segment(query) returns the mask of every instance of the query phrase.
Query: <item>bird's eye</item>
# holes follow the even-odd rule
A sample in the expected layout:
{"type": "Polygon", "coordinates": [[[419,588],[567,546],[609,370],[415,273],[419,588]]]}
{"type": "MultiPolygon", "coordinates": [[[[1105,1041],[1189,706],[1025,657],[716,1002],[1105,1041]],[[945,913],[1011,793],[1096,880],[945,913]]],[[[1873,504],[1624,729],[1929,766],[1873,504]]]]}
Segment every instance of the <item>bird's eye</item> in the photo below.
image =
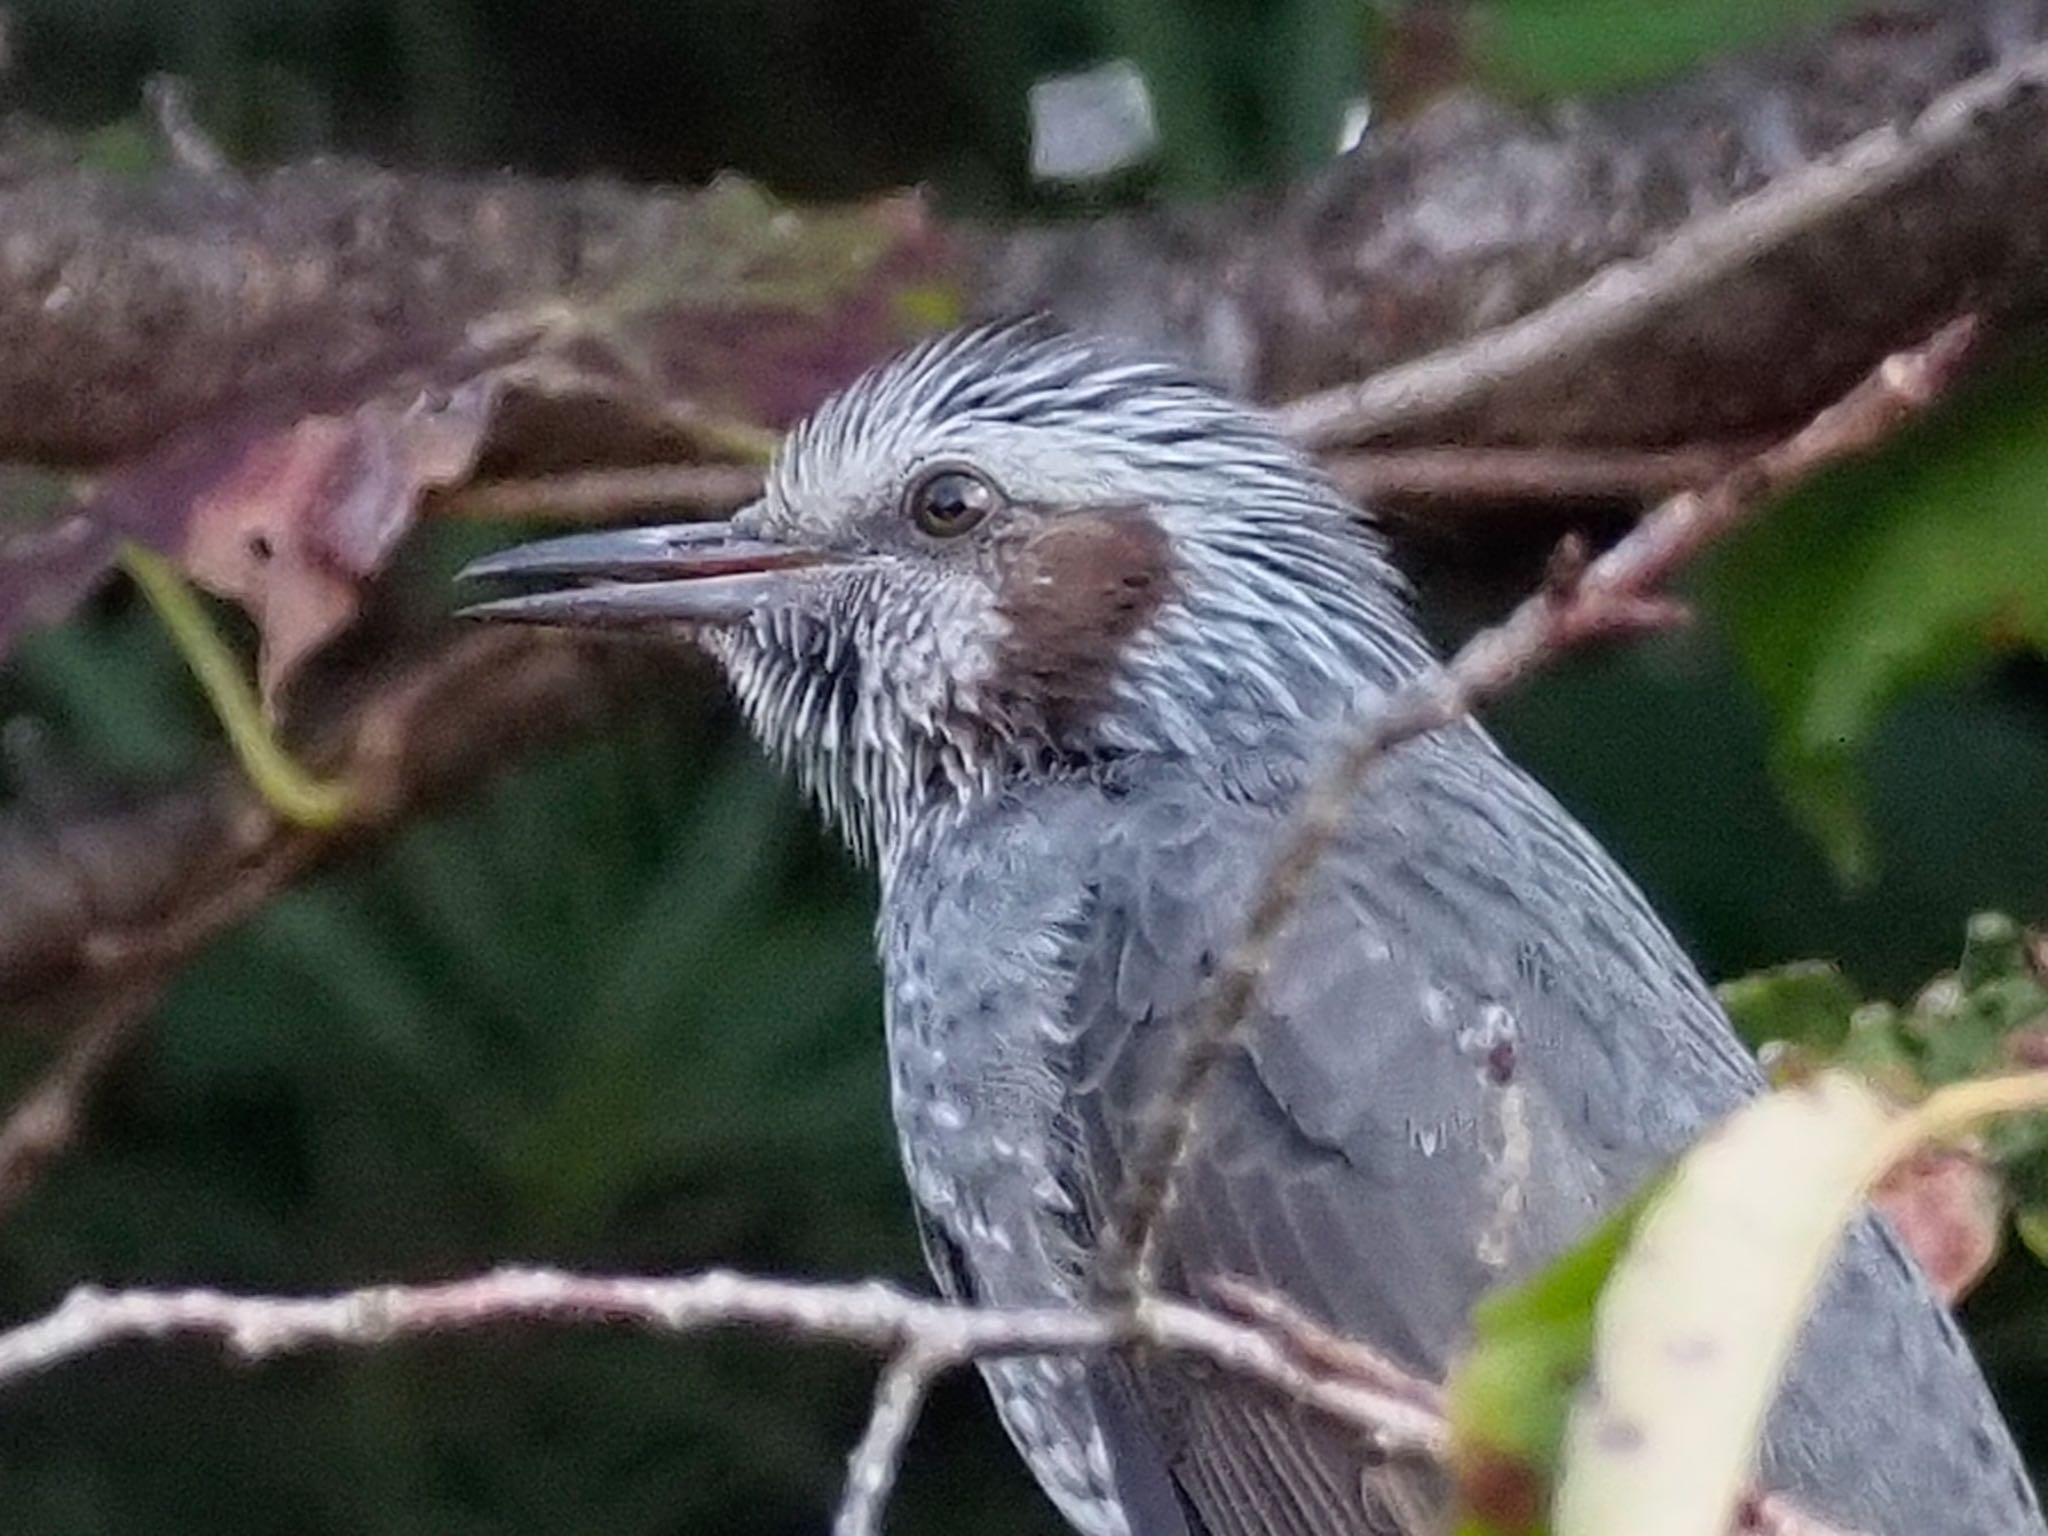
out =
{"type": "Polygon", "coordinates": [[[919,529],[932,537],[949,538],[963,534],[980,524],[1002,501],[1001,495],[989,481],[974,472],[958,468],[943,468],[926,473],[911,485],[906,502],[909,515],[919,529]]]}

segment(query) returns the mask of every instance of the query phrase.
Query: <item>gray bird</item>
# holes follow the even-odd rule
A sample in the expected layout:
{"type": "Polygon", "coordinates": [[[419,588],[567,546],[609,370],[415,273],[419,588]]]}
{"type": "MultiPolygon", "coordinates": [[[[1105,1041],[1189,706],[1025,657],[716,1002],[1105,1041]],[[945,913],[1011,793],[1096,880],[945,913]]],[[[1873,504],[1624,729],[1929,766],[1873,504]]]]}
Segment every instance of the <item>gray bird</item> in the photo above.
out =
{"type": "MultiPolygon", "coordinates": [[[[727,522],[565,537],[481,561],[473,575],[552,578],[555,588],[483,605],[492,618],[687,632],[719,661],[752,727],[879,873],[889,1075],[902,1156],[930,1266],[945,1294],[1000,1306],[1082,1303],[1126,1161],[1175,1039],[1190,1026],[1289,812],[1340,729],[1433,664],[1378,535],[1268,423],[1175,368],[1034,324],[971,330],[929,343],[852,385],[789,435],[760,499],[727,522]]],[[[1445,1371],[1481,1293],[1554,1255],[1762,1080],[1695,968],[1612,858],[1475,724],[1409,742],[1382,764],[1285,933],[1242,1039],[1213,1076],[1161,1252],[1173,1288],[1225,1273],[1252,1277],[1426,1376],[1445,1371]]],[[[1354,1439],[1288,1403],[1170,1359],[1008,1359],[983,1367],[1002,1421],[1043,1489],[1082,1536],[1319,1536],[1419,1532],[1440,1524],[1445,1490],[1431,1473],[1366,1457],[1354,1439]]],[[[1992,1536],[2045,1529],[2019,1458],[1959,1332],[1886,1228],[1866,1218],[1849,1238],[1770,1422],[1762,1480],[1822,1516],[1885,1536],[1992,1536]]]]}

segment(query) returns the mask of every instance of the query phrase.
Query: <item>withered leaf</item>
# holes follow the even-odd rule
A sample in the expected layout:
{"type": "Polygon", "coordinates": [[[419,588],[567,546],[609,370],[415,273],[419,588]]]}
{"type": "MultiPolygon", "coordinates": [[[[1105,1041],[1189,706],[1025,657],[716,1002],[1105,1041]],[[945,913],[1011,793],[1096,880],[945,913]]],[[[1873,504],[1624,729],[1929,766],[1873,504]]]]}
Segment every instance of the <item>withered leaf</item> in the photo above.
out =
{"type": "Polygon", "coordinates": [[[1872,1199],[1889,1218],[1946,1303],[1956,1306],[1975,1286],[2001,1253],[2006,1203],[1997,1173],[1971,1152],[1949,1148],[1928,1148],[1894,1167],[1874,1189],[1872,1199]]]}
{"type": "Polygon", "coordinates": [[[412,522],[422,494],[429,488],[457,484],[468,477],[483,441],[499,384],[487,377],[446,393],[423,393],[406,402],[372,399],[346,415],[310,415],[275,433],[248,441],[213,483],[193,497],[177,557],[197,583],[245,608],[263,637],[258,677],[267,703],[307,657],[350,624],[366,583],[378,573],[412,522]]]}
{"type": "Polygon", "coordinates": [[[202,422],[170,423],[158,444],[105,476],[75,509],[0,537],[0,657],[26,627],[58,621],[100,580],[127,539],[174,558],[204,587],[245,607],[260,628],[262,691],[273,703],[301,663],[353,621],[364,595],[433,491],[496,475],[685,462],[747,451],[912,335],[953,318],[940,243],[920,201],[901,197],[823,211],[790,210],[744,182],[726,179],[682,201],[671,230],[600,291],[547,296],[468,321],[444,316],[412,346],[393,346],[381,371],[327,369],[311,354],[287,375],[302,382],[283,398],[239,401],[202,422]]]}

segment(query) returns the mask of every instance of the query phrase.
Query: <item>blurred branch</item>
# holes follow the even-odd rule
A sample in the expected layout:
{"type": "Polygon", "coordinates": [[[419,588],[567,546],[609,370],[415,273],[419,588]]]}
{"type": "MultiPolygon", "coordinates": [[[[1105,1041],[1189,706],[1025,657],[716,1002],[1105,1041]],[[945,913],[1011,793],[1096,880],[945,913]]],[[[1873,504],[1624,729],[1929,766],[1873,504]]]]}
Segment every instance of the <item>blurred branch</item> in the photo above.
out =
{"type": "Polygon", "coordinates": [[[203,782],[133,807],[45,828],[19,812],[0,824],[0,1000],[18,1004],[67,984],[96,989],[144,975],[168,976],[207,940],[247,914],[337,846],[388,831],[422,808],[470,785],[523,749],[598,718],[608,693],[597,649],[552,635],[468,631],[392,670],[341,712],[301,755],[350,796],[351,818],[332,828],[294,826],[279,816],[240,772],[225,768],[203,782]]]}
{"type": "Polygon", "coordinates": [[[1160,1226],[1196,1126],[1207,1081],[1246,1024],[1276,944],[1306,893],[1324,854],[1343,830],[1372,767],[1400,744],[1452,724],[1530,675],[1584,646],[1671,626],[1685,615],[1663,589],[1678,569],[1791,487],[1831,465],[1874,448],[1943,394],[1959,374],[1971,350],[1977,322],[1966,318],[1952,321],[1916,349],[1889,357],[1857,387],[1795,435],[1763,452],[1702,491],[1680,493],[1658,509],[1590,565],[1575,539],[1560,550],[1547,583],[1498,625],[1476,634],[1446,665],[1394,694],[1363,723],[1316,778],[1280,842],[1248,915],[1243,935],[1222,958],[1200,1023],[1178,1041],[1159,1096],[1146,1115],[1115,1207],[1100,1282],[1110,1296],[1150,1290],[1156,1277],[1160,1226]]]}
{"type": "MultiPolygon", "coordinates": [[[[1672,334],[1674,315],[1698,314],[1704,300],[1723,304],[1730,284],[1751,281],[1759,264],[1823,231],[1839,230],[1875,206],[1895,206],[1905,191],[1955,173],[1956,160],[1985,152],[2013,132],[2048,136],[2048,45],[1939,97],[1910,127],[1878,127],[1838,154],[1780,178],[1723,211],[1694,219],[1648,256],[1604,268],[1587,283],[1520,320],[1418,360],[1294,401],[1279,413],[1284,428],[1307,447],[1322,447],[1386,437],[1496,436],[1491,411],[1527,409],[1513,399],[1556,379],[1597,377],[1596,357],[1653,357],[1655,338],[1672,334]]],[[[2030,167],[2016,160],[2014,168],[2048,176],[2048,158],[2030,167]]],[[[1749,325],[1739,320],[1730,327],[1746,337],[1749,325]]],[[[1701,359],[1688,351],[1683,360],[1695,368],[1701,359]]]]}
{"type": "Polygon", "coordinates": [[[349,798],[350,818],[329,826],[293,824],[234,769],[139,806],[45,829],[19,810],[0,823],[0,1000],[15,1010],[35,1001],[77,1019],[57,1058],[0,1123],[0,1215],[11,1209],[79,1133],[88,1097],[185,961],[220,933],[256,911],[337,848],[390,832],[424,807],[470,786],[519,751],[599,719],[610,692],[599,652],[550,635],[470,631],[392,673],[342,713],[306,754],[349,798]]]}
{"type": "MultiPolygon", "coordinates": [[[[1381,129],[1319,176],[1284,192],[1030,228],[941,227],[957,297],[977,315],[1046,308],[1069,322],[1157,343],[1190,357],[1238,391],[1277,401],[1359,380],[1536,312],[1610,266],[1670,243],[1697,266],[1683,303],[1637,316],[1636,349],[1621,354],[1615,316],[1557,357],[1496,349],[1485,410],[1452,422],[1481,386],[1425,371],[1374,386],[1375,422],[1430,441],[1640,445],[1730,438],[1792,422],[1943,314],[2048,305],[2048,102],[2026,89],[2045,19],[2002,0],[1897,5],[1882,27],[1853,20],[1778,54],[1733,60],[1671,85],[1540,114],[1460,98],[1381,129]],[[1759,243],[1740,272],[1682,229],[1779,180],[1801,187],[1743,215],[1759,243]],[[1801,169],[1869,133],[1879,133],[1833,172],[1801,169]],[[1931,112],[1989,60],[2009,62],[1931,112]]],[[[0,259],[0,457],[89,465],[120,462],[239,403],[347,397],[364,375],[441,354],[476,320],[680,270],[725,236],[697,193],[512,177],[454,178],[318,162],[241,179],[181,168],[144,180],[55,171],[0,180],[0,223],[13,233],[0,259]]]]}
{"type": "Polygon", "coordinates": [[[1136,335],[1192,357],[1238,391],[1277,403],[1367,379],[1368,426],[1405,444],[1651,446],[1781,434],[1840,393],[1880,358],[1967,309],[1995,324],[2048,307],[2048,99],[2037,89],[2048,11],[1998,0],[1909,1],[1817,31],[1807,42],[1725,60],[1680,80],[1613,97],[1534,110],[1454,96],[1409,121],[1374,126],[1360,147],[1305,186],[1209,207],[1150,209],[1070,227],[991,232],[977,249],[970,295],[978,312],[1046,306],[1075,324],[1136,335]],[[1549,356],[1521,321],[1584,289],[1550,324],[1561,351],[1549,356]],[[1494,332],[1457,366],[1416,360],[1494,332]],[[1668,289],[1627,298],[1638,260],[1668,289]],[[1788,187],[1724,225],[1733,204],[1781,184],[1788,187]]]}
{"type": "Polygon", "coordinates": [[[1601,500],[1652,503],[1680,490],[1712,482],[1756,453],[1758,445],[1703,444],[1665,449],[1448,446],[1397,449],[1337,451],[1324,455],[1323,466],[1346,495],[1383,513],[1387,502],[1536,504],[1601,500]]]}
{"type": "Polygon", "coordinates": [[[72,1032],[56,1061],[11,1108],[0,1128],[0,1217],[9,1212],[33,1186],[47,1166],[71,1147],[80,1135],[91,1089],[148,1015],[165,982],[163,977],[146,977],[112,990],[101,998],[90,1017],[72,1032]]]}
{"type": "Polygon", "coordinates": [[[762,474],[744,465],[714,463],[650,465],[481,482],[430,499],[432,513],[484,520],[612,521],[652,513],[711,515],[735,509],[760,493],[762,474]]]}
{"type": "MultiPolygon", "coordinates": [[[[1757,450],[1752,444],[1653,449],[1432,447],[1338,452],[1325,457],[1324,467],[1348,496],[1364,502],[1545,503],[1605,500],[1648,503],[1685,487],[1708,483],[1757,450]]],[[[637,466],[481,482],[429,497],[430,514],[481,520],[539,520],[601,523],[643,516],[718,515],[739,507],[760,493],[762,476],[746,466],[712,462],[637,466]]]]}

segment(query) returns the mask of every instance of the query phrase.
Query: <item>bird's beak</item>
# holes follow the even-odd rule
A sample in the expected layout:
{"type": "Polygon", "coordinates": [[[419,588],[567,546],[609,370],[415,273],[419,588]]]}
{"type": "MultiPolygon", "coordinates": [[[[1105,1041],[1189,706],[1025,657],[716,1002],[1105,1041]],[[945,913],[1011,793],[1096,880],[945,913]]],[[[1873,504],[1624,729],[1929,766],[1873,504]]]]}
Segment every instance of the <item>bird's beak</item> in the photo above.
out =
{"type": "Polygon", "coordinates": [[[797,570],[836,562],[822,551],[742,536],[726,522],[698,522],[561,537],[512,548],[470,563],[456,579],[549,580],[555,587],[480,603],[461,610],[460,616],[550,625],[620,628],[725,625],[743,620],[787,590],[797,570]]]}

